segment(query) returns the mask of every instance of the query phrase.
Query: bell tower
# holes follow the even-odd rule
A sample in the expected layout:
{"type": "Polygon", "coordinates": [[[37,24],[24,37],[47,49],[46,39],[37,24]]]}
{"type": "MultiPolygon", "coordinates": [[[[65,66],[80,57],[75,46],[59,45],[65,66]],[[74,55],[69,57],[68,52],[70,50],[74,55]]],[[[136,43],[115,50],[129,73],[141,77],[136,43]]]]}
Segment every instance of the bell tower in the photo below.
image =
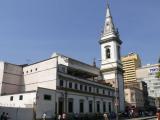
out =
{"type": "Polygon", "coordinates": [[[121,60],[121,55],[120,53],[122,41],[120,40],[119,35],[118,29],[116,29],[114,24],[109,5],[107,2],[107,8],[105,21],[103,33],[102,32],[101,38],[99,42],[101,47],[101,72],[103,76],[103,79],[107,82],[105,83],[110,83],[114,86],[112,87],[116,87],[116,91],[117,91],[115,95],[116,96],[118,100],[115,103],[116,106],[117,104],[120,111],[124,111],[124,87],[123,74],[123,70],[121,60]]]}

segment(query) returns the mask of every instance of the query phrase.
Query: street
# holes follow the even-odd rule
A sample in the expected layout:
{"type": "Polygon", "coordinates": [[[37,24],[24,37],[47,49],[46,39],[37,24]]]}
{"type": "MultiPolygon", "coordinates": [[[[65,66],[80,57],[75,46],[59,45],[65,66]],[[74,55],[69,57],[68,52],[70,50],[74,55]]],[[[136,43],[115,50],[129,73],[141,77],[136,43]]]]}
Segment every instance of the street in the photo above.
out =
{"type": "Polygon", "coordinates": [[[141,118],[143,117],[139,118],[127,119],[124,120],[157,120],[157,117],[156,116],[152,116],[150,117],[145,117],[141,118]]]}

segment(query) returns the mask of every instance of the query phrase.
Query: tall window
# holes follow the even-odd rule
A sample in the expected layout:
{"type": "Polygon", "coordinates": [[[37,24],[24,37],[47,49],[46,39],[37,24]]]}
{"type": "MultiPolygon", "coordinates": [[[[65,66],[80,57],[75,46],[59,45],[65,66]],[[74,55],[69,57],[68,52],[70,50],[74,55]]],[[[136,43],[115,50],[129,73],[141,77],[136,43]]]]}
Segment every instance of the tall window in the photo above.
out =
{"type": "Polygon", "coordinates": [[[85,86],[85,91],[87,91],[87,86],[85,86]]]}
{"type": "Polygon", "coordinates": [[[109,112],[111,112],[112,108],[111,110],[111,102],[108,103],[109,112]]]}
{"type": "Polygon", "coordinates": [[[92,92],[92,87],[89,87],[89,92],[92,92]]]}
{"type": "Polygon", "coordinates": [[[99,88],[97,88],[96,91],[97,94],[99,94],[99,88]]]}
{"type": "Polygon", "coordinates": [[[23,100],[23,95],[20,95],[19,98],[19,100],[23,100]]]}
{"type": "Polygon", "coordinates": [[[106,102],[103,102],[103,112],[106,112],[106,102]]]}
{"type": "Polygon", "coordinates": [[[60,80],[60,87],[63,87],[64,82],[62,81],[64,80],[60,80]]]}
{"type": "Polygon", "coordinates": [[[105,90],[103,90],[103,94],[105,95],[105,90]]]}
{"type": "Polygon", "coordinates": [[[69,113],[73,113],[73,99],[68,99],[68,111],[69,113]]]}
{"type": "Polygon", "coordinates": [[[79,106],[80,110],[80,113],[83,113],[84,111],[84,101],[82,100],[80,100],[80,108],[79,106]]]}
{"type": "Polygon", "coordinates": [[[106,50],[106,59],[107,59],[111,58],[111,53],[110,46],[108,47],[107,45],[106,50]]]}
{"type": "Polygon", "coordinates": [[[83,90],[83,85],[80,85],[80,90],[83,90]]]}
{"type": "Polygon", "coordinates": [[[10,99],[10,101],[13,101],[13,96],[11,96],[10,99]]]}
{"type": "Polygon", "coordinates": [[[92,113],[93,111],[93,104],[92,106],[93,102],[91,101],[89,101],[89,112],[92,113]]]}
{"type": "Polygon", "coordinates": [[[75,88],[77,91],[78,87],[77,83],[75,83],[75,84],[75,88]]]}
{"type": "Polygon", "coordinates": [[[97,101],[97,111],[99,114],[100,110],[100,103],[101,102],[97,101]]]}
{"type": "Polygon", "coordinates": [[[108,91],[108,96],[110,96],[110,91],[108,91]]]}
{"type": "Polygon", "coordinates": [[[72,88],[72,82],[69,82],[69,88],[72,88]]]}

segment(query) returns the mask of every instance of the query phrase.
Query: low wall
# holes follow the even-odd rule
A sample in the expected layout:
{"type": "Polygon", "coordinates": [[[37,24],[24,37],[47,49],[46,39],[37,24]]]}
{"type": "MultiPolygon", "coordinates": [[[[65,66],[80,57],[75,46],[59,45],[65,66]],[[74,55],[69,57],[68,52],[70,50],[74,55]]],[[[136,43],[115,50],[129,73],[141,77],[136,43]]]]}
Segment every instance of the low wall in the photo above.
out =
{"type": "Polygon", "coordinates": [[[0,115],[4,112],[9,114],[10,119],[13,120],[33,120],[33,115],[34,117],[33,110],[32,108],[16,108],[4,107],[0,107],[0,115]]]}

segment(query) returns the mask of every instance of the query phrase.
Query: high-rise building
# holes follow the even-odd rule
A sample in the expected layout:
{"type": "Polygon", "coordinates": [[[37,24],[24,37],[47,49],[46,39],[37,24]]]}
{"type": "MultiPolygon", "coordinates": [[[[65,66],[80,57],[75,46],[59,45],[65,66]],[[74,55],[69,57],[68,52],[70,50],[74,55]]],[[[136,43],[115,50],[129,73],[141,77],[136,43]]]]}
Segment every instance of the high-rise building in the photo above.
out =
{"type": "Polygon", "coordinates": [[[149,96],[156,97],[160,97],[160,78],[157,78],[156,75],[159,70],[159,66],[160,64],[151,64],[153,65],[147,64],[149,65],[143,66],[140,68],[139,68],[136,70],[137,78],[138,81],[143,81],[147,83],[149,96]]]}
{"type": "Polygon", "coordinates": [[[136,69],[140,67],[141,67],[141,61],[139,55],[135,53],[131,53],[126,56],[122,57],[121,61],[122,59],[124,73],[123,73],[125,85],[133,84],[131,85],[136,84],[137,84],[136,73],[136,69]]]}

